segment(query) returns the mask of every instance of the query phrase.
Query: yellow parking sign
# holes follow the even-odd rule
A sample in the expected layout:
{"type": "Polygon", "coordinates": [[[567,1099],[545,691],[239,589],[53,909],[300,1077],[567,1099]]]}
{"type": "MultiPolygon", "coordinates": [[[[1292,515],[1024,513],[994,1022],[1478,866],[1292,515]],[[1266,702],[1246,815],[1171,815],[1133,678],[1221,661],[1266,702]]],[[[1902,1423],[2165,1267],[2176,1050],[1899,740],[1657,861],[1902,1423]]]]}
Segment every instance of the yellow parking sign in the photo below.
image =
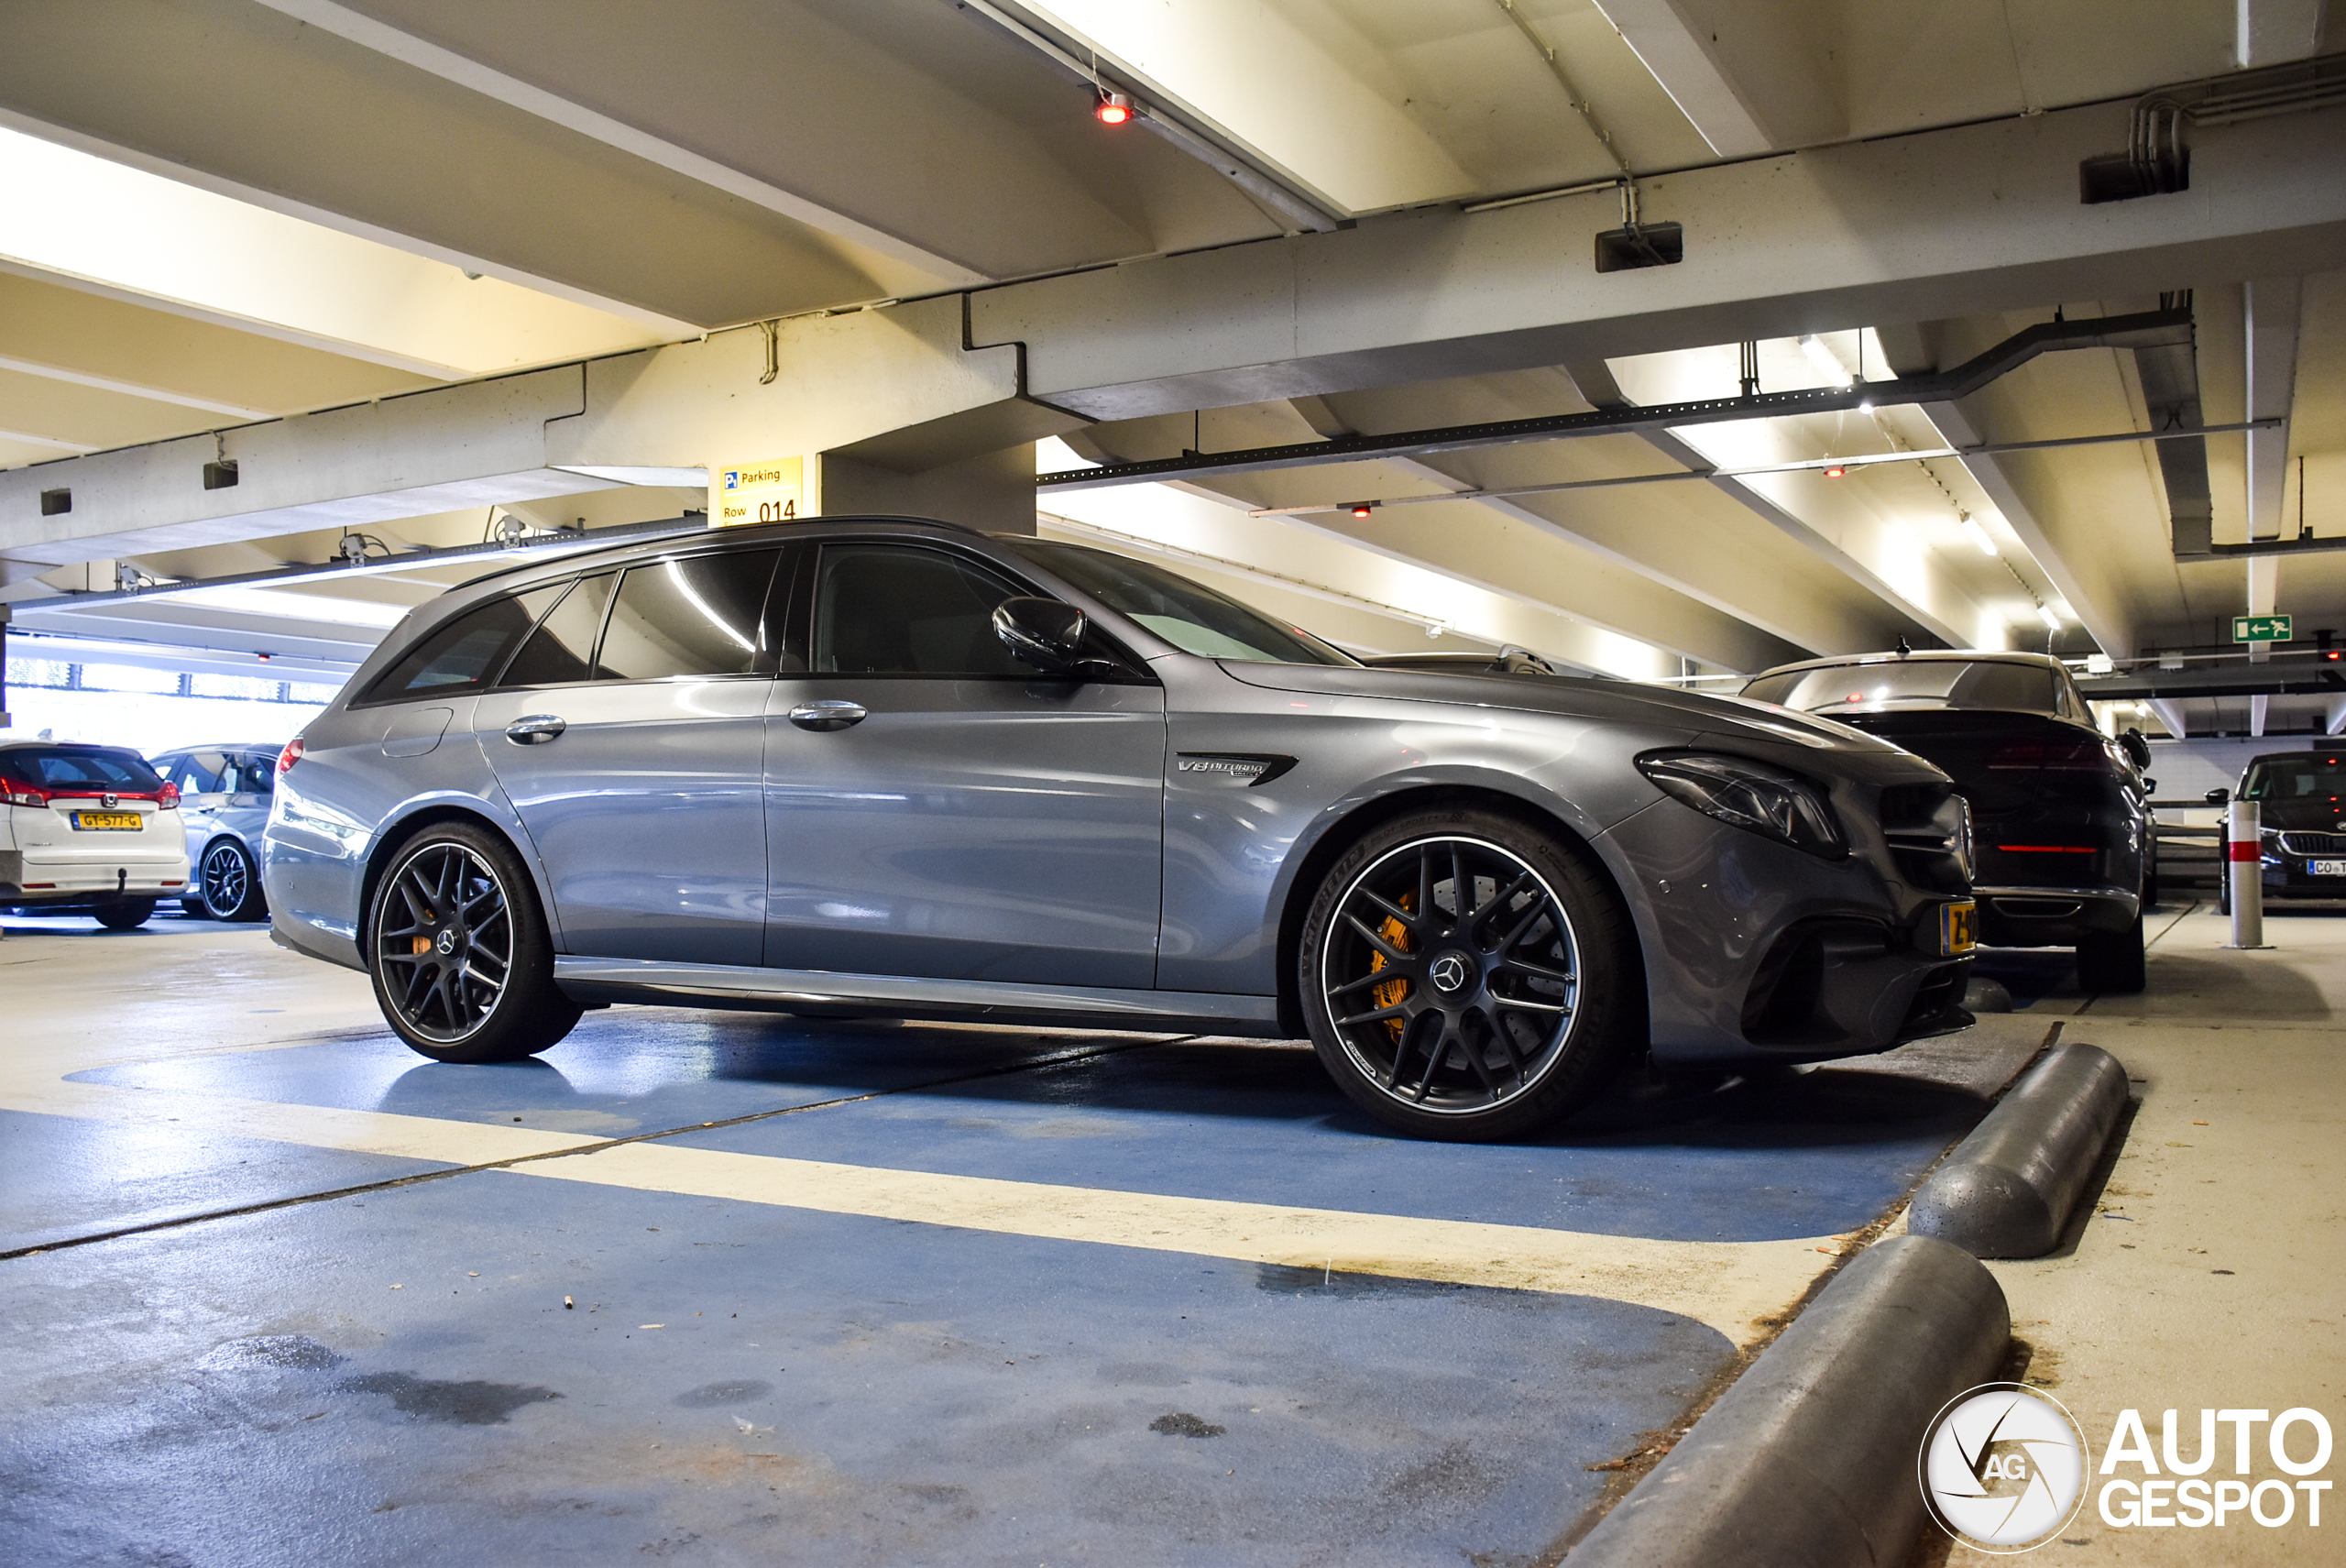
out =
{"type": "Polygon", "coordinates": [[[721,467],[713,472],[709,512],[711,526],[731,526],[795,520],[808,514],[805,488],[805,459],[797,456],[721,467]]]}

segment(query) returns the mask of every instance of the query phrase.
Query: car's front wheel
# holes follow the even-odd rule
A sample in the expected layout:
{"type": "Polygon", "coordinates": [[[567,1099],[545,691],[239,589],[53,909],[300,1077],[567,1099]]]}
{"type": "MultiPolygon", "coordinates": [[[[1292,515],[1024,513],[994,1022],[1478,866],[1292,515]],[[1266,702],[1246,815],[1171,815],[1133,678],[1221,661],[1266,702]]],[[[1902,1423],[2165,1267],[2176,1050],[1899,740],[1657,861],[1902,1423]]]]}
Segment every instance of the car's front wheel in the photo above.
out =
{"type": "Polygon", "coordinates": [[[1299,952],[1299,992],[1314,1046],[1326,1069],[1354,1102],[1385,1124],[1415,1135],[1475,1142],[1521,1136],[1551,1124],[1591,1100],[1639,1044],[1641,981],[1627,915],[1587,860],[1552,836],[1507,817],[1478,810],[1413,814],[1371,831],[1327,872],[1306,918],[1299,952]]]}
{"type": "Polygon", "coordinates": [[[197,870],[197,899],[203,916],[215,920],[237,922],[258,920],[267,914],[258,869],[249,852],[236,839],[221,838],[205,848],[197,870]]]}
{"type": "Polygon", "coordinates": [[[554,1046],[575,1025],[583,1009],[554,986],[552,941],[525,870],[504,841],[472,823],[432,825],[400,849],[376,888],[367,926],[368,966],[378,1004],[390,1026],[417,1052],[440,1061],[471,1063],[519,1060],[554,1046]]]}

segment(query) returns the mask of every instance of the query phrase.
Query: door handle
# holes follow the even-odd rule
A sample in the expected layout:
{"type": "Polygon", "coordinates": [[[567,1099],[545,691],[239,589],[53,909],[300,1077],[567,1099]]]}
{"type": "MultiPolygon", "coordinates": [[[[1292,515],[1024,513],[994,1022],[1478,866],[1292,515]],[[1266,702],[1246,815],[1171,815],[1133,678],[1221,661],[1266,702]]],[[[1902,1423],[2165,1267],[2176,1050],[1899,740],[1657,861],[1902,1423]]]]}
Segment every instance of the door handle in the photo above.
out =
{"type": "Polygon", "coordinates": [[[819,699],[799,704],[789,712],[790,720],[802,729],[817,731],[834,731],[849,728],[867,717],[868,710],[858,703],[844,699],[819,699]]]}
{"type": "Polygon", "coordinates": [[[506,728],[505,734],[509,740],[518,745],[535,745],[551,741],[559,737],[566,728],[565,721],[558,716],[534,715],[518,718],[506,728]]]}

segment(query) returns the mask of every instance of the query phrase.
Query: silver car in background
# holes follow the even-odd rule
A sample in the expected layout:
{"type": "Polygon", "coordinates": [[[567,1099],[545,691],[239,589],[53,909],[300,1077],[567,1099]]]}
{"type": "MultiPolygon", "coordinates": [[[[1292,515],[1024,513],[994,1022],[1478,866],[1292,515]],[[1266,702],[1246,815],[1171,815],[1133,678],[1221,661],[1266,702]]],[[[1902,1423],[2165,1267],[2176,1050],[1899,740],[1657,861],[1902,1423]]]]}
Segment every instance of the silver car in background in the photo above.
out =
{"type": "Polygon", "coordinates": [[[280,943],[369,974],[389,1025],[422,1054],[450,1062],[515,1059],[558,1042],[586,1007],[616,1001],[1309,1037],[1353,1100],[1396,1129],[1451,1139],[1520,1136],[1571,1113],[1645,1048],[1666,1065],[1794,1061],[1861,1054],[1960,1025],[1970,938],[1968,818],[1940,772],[1903,751],[1836,725],[1737,700],[1608,681],[1517,680],[1377,669],[1160,567],[1085,548],[911,520],[825,519],[617,547],[487,576],[411,613],[284,755],[266,839],[263,880],[280,943]]]}
{"type": "Polygon", "coordinates": [[[268,909],[259,874],[259,852],[272,801],[276,762],[282,748],[260,743],[203,744],[157,754],[149,761],[155,771],[179,789],[192,873],[181,907],[184,914],[233,923],[265,919],[268,909]]]}

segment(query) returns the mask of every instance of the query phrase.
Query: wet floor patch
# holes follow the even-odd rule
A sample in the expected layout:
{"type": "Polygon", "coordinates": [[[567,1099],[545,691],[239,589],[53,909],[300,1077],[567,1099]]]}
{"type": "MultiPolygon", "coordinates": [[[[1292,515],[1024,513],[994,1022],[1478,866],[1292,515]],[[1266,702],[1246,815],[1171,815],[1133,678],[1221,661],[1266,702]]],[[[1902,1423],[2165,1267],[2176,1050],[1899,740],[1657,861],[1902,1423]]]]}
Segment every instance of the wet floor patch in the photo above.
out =
{"type": "Polygon", "coordinates": [[[335,1386],[338,1392],[387,1396],[398,1411],[421,1420],[475,1426],[503,1425],[522,1407],[562,1398],[561,1393],[542,1387],[497,1383],[481,1380],[445,1381],[420,1377],[407,1371],[372,1374],[343,1380],[335,1386]]]}

